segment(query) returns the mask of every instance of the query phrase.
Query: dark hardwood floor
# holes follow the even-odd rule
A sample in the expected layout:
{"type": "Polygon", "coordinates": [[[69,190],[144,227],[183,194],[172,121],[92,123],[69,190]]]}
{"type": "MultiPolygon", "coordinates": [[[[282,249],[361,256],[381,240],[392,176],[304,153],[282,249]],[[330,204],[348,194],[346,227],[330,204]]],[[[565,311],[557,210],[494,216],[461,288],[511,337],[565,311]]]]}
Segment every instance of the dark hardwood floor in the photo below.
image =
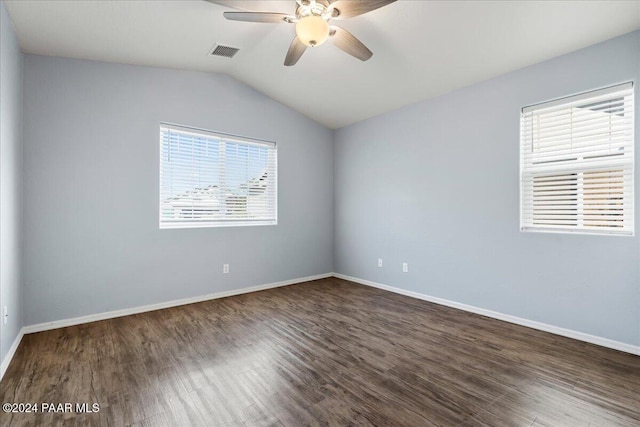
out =
{"type": "Polygon", "coordinates": [[[99,403],[98,413],[0,414],[1,426],[53,425],[150,426],[376,425],[383,426],[640,426],[640,361],[639,357],[332,278],[292,286],[60,329],[25,336],[0,386],[1,402],[99,403]]]}

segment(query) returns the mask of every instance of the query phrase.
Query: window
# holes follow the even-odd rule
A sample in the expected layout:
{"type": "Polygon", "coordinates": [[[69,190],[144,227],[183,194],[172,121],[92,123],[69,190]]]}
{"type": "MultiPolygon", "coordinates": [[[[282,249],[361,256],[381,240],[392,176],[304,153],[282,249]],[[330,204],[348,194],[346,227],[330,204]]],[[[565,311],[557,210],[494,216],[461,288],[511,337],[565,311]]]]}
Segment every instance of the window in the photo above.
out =
{"type": "Polygon", "coordinates": [[[237,225],[265,225],[277,223],[277,182],[276,175],[277,155],[275,143],[215,133],[198,129],[193,129],[165,124],[160,125],[160,228],[207,227],[237,225]]]}
{"type": "Polygon", "coordinates": [[[520,159],[521,163],[521,231],[552,231],[632,235],[634,230],[633,215],[634,133],[633,83],[627,83],[558,100],[523,108],[521,115],[520,159]]]}

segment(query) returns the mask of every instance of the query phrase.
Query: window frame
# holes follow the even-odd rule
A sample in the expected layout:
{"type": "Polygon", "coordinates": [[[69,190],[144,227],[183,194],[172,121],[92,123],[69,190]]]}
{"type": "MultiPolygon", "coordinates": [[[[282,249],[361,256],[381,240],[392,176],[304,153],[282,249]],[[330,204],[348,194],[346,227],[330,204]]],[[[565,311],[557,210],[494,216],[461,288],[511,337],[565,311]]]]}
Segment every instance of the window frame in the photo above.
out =
{"type": "Polygon", "coordinates": [[[168,122],[160,122],[158,129],[159,133],[158,170],[158,223],[159,229],[163,230],[193,228],[247,227],[256,226],[269,226],[278,224],[278,144],[274,141],[209,130],[197,127],[181,125],[168,122]],[[216,138],[225,143],[229,142],[249,146],[263,146],[271,149],[268,155],[273,157],[273,177],[268,179],[272,186],[271,190],[273,194],[273,219],[242,219],[216,220],[196,222],[172,222],[163,221],[163,149],[163,129],[169,129],[194,134],[198,136],[216,138]]]}
{"type": "MultiPolygon", "coordinates": [[[[591,90],[523,107],[520,112],[520,128],[519,149],[520,169],[519,188],[520,232],[576,234],[622,236],[635,236],[635,147],[636,143],[635,136],[636,117],[635,106],[635,81],[628,81],[599,89],[591,90]],[[629,135],[631,151],[619,164],[612,162],[596,162],[592,165],[579,164],[590,157],[586,155],[576,159],[574,164],[567,162],[566,167],[544,172],[532,168],[526,169],[524,147],[529,142],[525,140],[525,116],[528,112],[566,106],[567,110],[574,104],[582,101],[586,103],[598,96],[611,95],[612,100],[616,94],[621,94],[626,91],[630,92],[631,102],[629,135]],[[534,224],[533,218],[526,220],[525,215],[525,209],[530,206],[524,201],[526,185],[530,185],[531,199],[531,215],[533,215],[534,192],[533,188],[536,178],[564,177],[564,182],[568,181],[567,176],[576,174],[576,204],[566,206],[575,206],[576,214],[576,225],[556,226],[549,226],[550,224],[534,224]],[[627,222],[618,230],[612,227],[592,228],[585,228],[585,218],[580,216],[584,213],[587,193],[582,190],[586,174],[595,173],[620,174],[621,190],[621,202],[622,220],[627,222]],[[525,184],[525,179],[529,179],[531,184],[525,184]],[[624,214],[625,209],[630,211],[629,215],[624,214]]],[[[598,208],[591,207],[592,212],[598,208]]],[[[598,220],[591,219],[592,223],[598,220]]],[[[612,178],[610,182],[615,183],[612,178]]],[[[607,187],[611,190],[612,186],[607,187]]]]}

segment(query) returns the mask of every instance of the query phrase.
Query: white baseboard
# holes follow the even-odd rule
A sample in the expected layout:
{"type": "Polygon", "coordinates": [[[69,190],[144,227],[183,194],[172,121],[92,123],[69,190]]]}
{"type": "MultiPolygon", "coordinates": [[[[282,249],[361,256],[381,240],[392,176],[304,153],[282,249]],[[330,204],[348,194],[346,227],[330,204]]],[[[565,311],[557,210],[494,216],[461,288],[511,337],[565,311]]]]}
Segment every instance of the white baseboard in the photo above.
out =
{"type": "Polygon", "coordinates": [[[0,381],[1,381],[21,341],[25,333],[25,328],[23,327],[19,332],[11,346],[7,354],[0,364],[0,381]]]}
{"type": "Polygon", "coordinates": [[[114,318],[172,307],[248,293],[326,278],[335,277],[411,297],[512,323],[562,336],[633,354],[640,355],[640,347],[617,341],[526,319],[456,302],[378,283],[337,273],[328,273],[320,275],[305,277],[240,289],[227,291],[195,297],[107,312],[26,326],[22,328],[2,363],[0,373],[0,380],[4,374],[23,336],[27,334],[114,318]]]}
{"type": "Polygon", "coordinates": [[[337,273],[333,273],[334,277],[377,288],[441,305],[446,306],[481,315],[527,327],[586,342],[613,349],[636,355],[640,355],[640,347],[617,341],[572,330],[497,312],[461,303],[402,289],[358,278],[337,273]]]}
{"type": "Polygon", "coordinates": [[[24,334],[39,332],[97,321],[103,320],[167,308],[222,298],[269,289],[315,280],[332,277],[334,273],[327,273],[319,275],[293,279],[289,280],[222,292],[160,303],[118,310],[93,314],[74,318],[60,320],[25,326],[23,329],[24,334]]]}

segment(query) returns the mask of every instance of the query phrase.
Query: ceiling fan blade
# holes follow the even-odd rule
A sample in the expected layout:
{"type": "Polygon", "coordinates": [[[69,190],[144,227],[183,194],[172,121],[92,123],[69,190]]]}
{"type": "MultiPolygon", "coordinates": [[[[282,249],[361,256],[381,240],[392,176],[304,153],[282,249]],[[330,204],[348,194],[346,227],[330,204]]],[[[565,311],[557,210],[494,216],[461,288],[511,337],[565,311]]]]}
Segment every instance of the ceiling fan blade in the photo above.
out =
{"type": "Polygon", "coordinates": [[[340,19],[349,18],[364,14],[392,3],[397,0],[338,0],[331,3],[331,9],[336,10],[339,12],[338,16],[334,17],[334,19],[340,19]]]}
{"type": "Polygon", "coordinates": [[[350,33],[342,28],[333,25],[330,30],[330,39],[335,46],[347,53],[363,61],[366,61],[371,58],[373,54],[363,43],[350,33]]]}
{"type": "Polygon", "coordinates": [[[224,17],[229,20],[263,23],[288,23],[293,22],[297,19],[291,15],[280,13],[256,12],[224,12],[224,17]]]}
{"type": "Polygon", "coordinates": [[[296,64],[306,49],[306,45],[303,44],[296,36],[293,40],[290,46],[285,59],[284,66],[292,66],[296,64]]]}
{"type": "Polygon", "coordinates": [[[251,0],[204,0],[209,2],[231,8],[239,10],[244,10],[246,11],[251,10],[252,3],[255,4],[255,2],[251,0]]]}

